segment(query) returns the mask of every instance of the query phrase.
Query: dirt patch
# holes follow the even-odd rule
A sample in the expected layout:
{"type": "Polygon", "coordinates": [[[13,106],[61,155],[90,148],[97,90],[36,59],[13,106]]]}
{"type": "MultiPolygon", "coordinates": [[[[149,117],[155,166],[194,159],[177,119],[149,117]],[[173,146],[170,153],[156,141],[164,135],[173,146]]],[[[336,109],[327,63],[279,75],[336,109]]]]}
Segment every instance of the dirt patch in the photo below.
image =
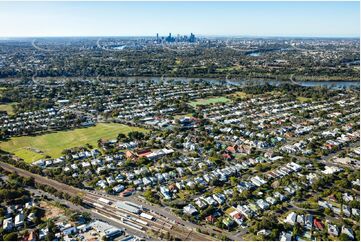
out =
{"type": "Polygon", "coordinates": [[[41,201],[39,205],[39,207],[43,209],[45,212],[44,218],[45,220],[50,219],[58,218],[64,215],[64,210],[53,205],[47,202],[43,201],[41,201]]]}

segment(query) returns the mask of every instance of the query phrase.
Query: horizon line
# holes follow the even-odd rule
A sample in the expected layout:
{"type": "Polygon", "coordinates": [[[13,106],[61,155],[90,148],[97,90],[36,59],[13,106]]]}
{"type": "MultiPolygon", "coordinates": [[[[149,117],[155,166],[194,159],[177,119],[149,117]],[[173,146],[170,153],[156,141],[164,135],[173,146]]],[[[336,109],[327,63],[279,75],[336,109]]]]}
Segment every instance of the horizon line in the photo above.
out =
{"type": "MultiPolygon", "coordinates": [[[[325,36],[319,35],[242,35],[228,34],[230,35],[224,34],[198,34],[192,33],[199,37],[206,37],[210,38],[218,37],[222,37],[245,38],[355,38],[360,39],[360,35],[353,36],[347,35],[323,35],[325,36]]],[[[0,39],[6,39],[27,38],[95,38],[108,37],[106,38],[113,37],[155,37],[157,33],[153,35],[52,35],[48,36],[46,35],[12,36],[0,36],[0,39]]],[[[179,34],[181,37],[188,34],[179,34]]],[[[168,36],[166,35],[158,35],[161,36],[168,36]]],[[[174,36],[178,35],[176,33],[174,36]]]]}

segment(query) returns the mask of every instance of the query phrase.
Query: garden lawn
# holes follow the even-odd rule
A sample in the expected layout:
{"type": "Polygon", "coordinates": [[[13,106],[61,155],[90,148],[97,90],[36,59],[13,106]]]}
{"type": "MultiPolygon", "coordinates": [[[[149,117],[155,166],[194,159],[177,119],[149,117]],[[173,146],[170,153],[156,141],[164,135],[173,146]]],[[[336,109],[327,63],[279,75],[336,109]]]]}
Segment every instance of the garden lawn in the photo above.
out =
{"type": "Polygon", "coordinates": [[[206,105],[218,103],[224,103],[231,102],[231,100],[225,97],[216,97],[212,98],[198,99],[189,103],[191,106],[195,107],[201,105],[206,105]]]}
{"type": "Polygon", "coordinates": [[[117,137],[120,132],[126,134],[133,131],[149,132],[146,130],[141,128],[128,126],[127,125],[112,123],[100,123],[95,126],[86,128],[81,128],[68,131],[63,131],[47,134],[36,136],[31,136],[13,137],[8,141],[0,143],[0,149],[14,154],[18,157],[29,163],[30,163],[45,157],[47,155],[53,158],[61,157],[63,150],[71,148],[83,146],[89,144],[97,148],[98,139],[113,139],[117,137]]]}

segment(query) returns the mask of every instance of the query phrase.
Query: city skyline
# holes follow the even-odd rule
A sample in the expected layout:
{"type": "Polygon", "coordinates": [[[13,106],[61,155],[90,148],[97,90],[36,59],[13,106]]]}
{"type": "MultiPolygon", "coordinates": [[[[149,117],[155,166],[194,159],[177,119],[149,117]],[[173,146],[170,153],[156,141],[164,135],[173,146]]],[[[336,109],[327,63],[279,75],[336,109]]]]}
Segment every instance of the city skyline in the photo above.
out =
{"type": "Polygon", "coordinates": [[[0,30],[0,37],[23,37],[94,36],[153,36],[157,33],[165,37],[170,32],[175,34],[188,35],[192,32],[198,36],[239,36],[309,37],[359,37],[359,2],[351,2],[0,2],[0,22],[5,23],[0,30]]]}

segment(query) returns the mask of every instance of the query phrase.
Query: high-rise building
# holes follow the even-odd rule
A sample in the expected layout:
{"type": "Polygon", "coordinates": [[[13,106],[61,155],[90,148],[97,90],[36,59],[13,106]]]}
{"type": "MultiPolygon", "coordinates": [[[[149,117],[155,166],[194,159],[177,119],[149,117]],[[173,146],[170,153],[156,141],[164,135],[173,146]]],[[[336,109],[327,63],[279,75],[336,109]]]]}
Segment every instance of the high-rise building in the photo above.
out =
{"type": "Polygon", "coordinates": [[[175,40],[174,36],[173,38],[170,32],[167,38],[166,37],[166,42],[174,42],[175,40]]]}
{"type": "Polygon", "coordinates": [[[160,37],[158,33],[156,35],[156,43],[166,42],[170,43],[175,42],[188,42],[192,43],[196,42],[196,38],[194,34],[192,32],[189,37],[186,35],[182,36],[178,34],[177,35],[176,37],[173,37],[171,33],[166,37],[160,37]]]}
{"type": "Polygon", "coordinates": [[[195,42],[196,40],[195,35],[192,33],[191,33],[189,38],[189,42],[195,42]]]}

